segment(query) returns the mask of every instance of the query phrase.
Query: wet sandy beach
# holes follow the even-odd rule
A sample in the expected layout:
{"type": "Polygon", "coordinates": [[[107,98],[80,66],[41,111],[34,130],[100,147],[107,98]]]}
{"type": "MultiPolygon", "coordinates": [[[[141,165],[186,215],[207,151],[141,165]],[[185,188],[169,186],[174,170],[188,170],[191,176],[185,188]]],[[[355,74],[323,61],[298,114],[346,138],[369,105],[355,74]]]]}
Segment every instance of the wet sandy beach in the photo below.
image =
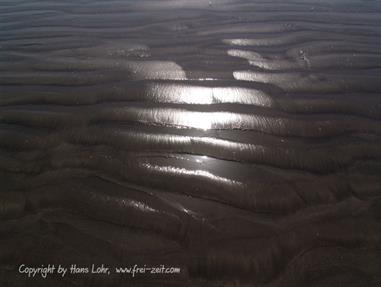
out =
{"type": "Polygon", "coordinates": [[[65,286],[192,286],[196,287],[381,286],[381,1],[371,1],[159,0],[136,0],[38,1],[0,0],[0,286],[24,287],[65,286]],[[21,264],[32,266],[62,265],[123,267],[128,266],[168,266],[182,269],[178,274],[81,274],[29,278],[18,270],[21,264]]]}

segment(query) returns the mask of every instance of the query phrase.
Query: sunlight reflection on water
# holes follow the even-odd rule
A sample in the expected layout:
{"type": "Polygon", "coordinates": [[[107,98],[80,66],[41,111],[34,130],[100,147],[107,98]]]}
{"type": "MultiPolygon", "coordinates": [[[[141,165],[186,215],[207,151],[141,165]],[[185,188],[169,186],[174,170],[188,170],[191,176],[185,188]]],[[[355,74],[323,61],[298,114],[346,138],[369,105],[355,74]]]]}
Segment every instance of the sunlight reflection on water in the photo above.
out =
{"type": "Polygon", "coordinates": [[[248,104],[266,107],[272,107],[273,101],[271,97],[261,90],[238,87],[208,87],[179,84],[152,84],[148,86],[146,93],[149,98],[157,102],[193,104],[207,104],[230,103],[248,104]]]}

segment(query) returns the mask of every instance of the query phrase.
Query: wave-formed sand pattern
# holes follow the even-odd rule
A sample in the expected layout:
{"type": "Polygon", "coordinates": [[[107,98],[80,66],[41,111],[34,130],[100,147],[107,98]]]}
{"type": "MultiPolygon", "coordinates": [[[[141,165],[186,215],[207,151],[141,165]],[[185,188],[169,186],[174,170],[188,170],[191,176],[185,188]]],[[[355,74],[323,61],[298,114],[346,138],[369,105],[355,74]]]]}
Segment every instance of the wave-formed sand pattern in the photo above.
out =
{"type": "Polygon", "coordinates": [[[0,0],[0,146],[1,286],[336,286],[381,286],[381,6],[379,1],[308,1],[186,0],[38,1],[0,0]],[[26,279],[16,269],[21,265],[60,264],[127,266],[135,264],[180,266],[181,274],[149,276],[90,275],[26,279]]]}

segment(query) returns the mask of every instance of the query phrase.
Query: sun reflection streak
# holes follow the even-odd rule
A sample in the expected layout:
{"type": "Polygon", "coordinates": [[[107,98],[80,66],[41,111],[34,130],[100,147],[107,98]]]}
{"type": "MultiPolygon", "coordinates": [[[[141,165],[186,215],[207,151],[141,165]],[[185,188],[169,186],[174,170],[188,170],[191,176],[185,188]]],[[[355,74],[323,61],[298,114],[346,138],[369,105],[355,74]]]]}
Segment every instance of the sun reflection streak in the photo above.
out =
{"type": "Polygon", "coordinates": [[[156,171],[160,173],[165,173],[177,175],[194,176],[205,178],[215,181],[233,185],[241,186],[244,184],[241,182],[237,181],[227,178],[219,176],[218,176],[207,171],[198,169],[194,170],[193,170],[182,168],[171,166],[166,166],[152,165],[148,163],[144,163],[143,166],[144,167],[150,170],[156,171]]]}
{"type": "Polygon", "coordinates": [[[242,113],[236,113],[228,111],[206,111],[204,112],[189,110],[182,108],[163,108],[159,107],[147,108],[123,106],[125,107],[112,107],[108,109],[103,109],[102,114],[97,117],[98,120],[105,118],[109,120],[118,121],[127,121],[138,122],[146,125],[167,127],[186,128],[192,128],[205,130],[214,129],[261,129],[269,125],[273,118],[267,118],[262,116],[242,113]]]}
{"type": "Polygon", "coordinates": [[[172,109],[165,109],[155,110],[144,110],[139,113],[138,118],[146,119],[143,121],[159,123],[157,124],[169,125],[207,130],[215,128],[224,128],[224,126],[230,126],[235,125],[236,127],[240,127],[240,123],[244,120],[238,115],[233,113],[227,112],[197,112],[184,110],[172,109]]]}
{"type": "Polygon", "coordinates": [[[201,104],[237,103],[241,104],[258,105],[256,106],[270,107],[273,105],[273,101],[271,97],[261,90],[238,87],[213,87],[193,86],[182,84],[163,84],[157,83],[149,85],[146,91],[146,96],[150,99],[156,102],[167,103],[201,104]]]}

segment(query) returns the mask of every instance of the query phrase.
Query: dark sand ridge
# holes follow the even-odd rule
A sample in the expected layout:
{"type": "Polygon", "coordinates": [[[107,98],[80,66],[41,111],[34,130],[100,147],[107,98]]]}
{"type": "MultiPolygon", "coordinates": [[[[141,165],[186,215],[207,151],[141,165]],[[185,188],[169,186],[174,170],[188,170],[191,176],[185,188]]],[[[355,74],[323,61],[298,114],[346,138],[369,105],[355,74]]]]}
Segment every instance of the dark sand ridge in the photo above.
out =
{"type": "Polygon", "coordinates": [[[0,1],[0,286],[321,286],[381,286],[381,161],[381,4],[377,1],[320,1],[174,0],[152,1],[141,0],[107,1],[0,1]],[[78,265],[105,264],[110,266],[155,265],[180,266],[182,273],[175,275],[84,275],[27,279],[16,270],[21,263],[36,266],[51,264],[78,265]]]}

